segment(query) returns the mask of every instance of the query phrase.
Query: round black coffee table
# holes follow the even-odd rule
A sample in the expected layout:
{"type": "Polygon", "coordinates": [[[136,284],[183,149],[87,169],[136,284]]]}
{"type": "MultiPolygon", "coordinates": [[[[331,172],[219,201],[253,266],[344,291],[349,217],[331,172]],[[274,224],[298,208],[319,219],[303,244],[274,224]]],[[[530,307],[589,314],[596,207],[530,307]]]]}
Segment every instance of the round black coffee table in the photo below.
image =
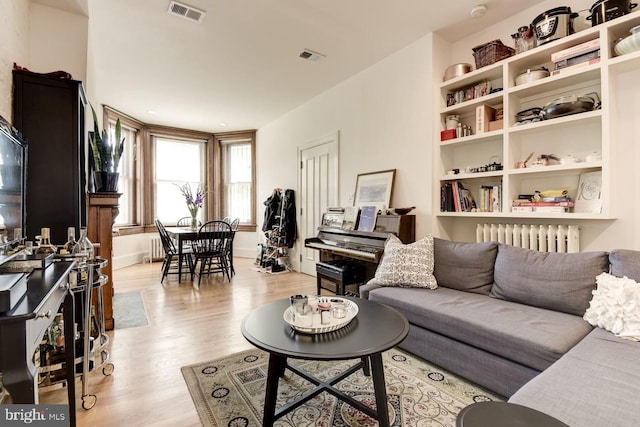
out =
{"type": "Polygon", "coordinates": [[[466,407],[457,415],[456,427],[565,427],[569,427],[568,425],[551,416],[531,408],[516,404],[504,402],[477,402],[466,407]]]}
{"type": "Polygon", "coordinates": [[[249,342],[270,354],[265,399],[263,421],[263,426],[272,426],[274,421],[322,392],[326,391],[378,421],[381,427],[389,426],[389,417],[382,359],[381,353],[400,343],[408,335],[409,325],[405,317],[394,309],[381,304],[358,298],[348,298],[358,305],[358,314],[348,325],[335,331],[321,334],[304,334],[296,331],[284,321],[283,314],[290,304],[289,299],[282,300],[267,304],[251,312],[242,322],[242,333],[249,342]],[[376,411],[370,408],[339,390],[333,385],[362,368],[365,375],[371,374],[376,398],[376,411]],[[328,380],[321,380],[287,363],[287,358],[315,360],[330,360],[361,359],[361,361],[342,373],[328,380]],[[276,410],[277,391],[279,379],[287,368],[315,385],[308,393],[276,410]]]}

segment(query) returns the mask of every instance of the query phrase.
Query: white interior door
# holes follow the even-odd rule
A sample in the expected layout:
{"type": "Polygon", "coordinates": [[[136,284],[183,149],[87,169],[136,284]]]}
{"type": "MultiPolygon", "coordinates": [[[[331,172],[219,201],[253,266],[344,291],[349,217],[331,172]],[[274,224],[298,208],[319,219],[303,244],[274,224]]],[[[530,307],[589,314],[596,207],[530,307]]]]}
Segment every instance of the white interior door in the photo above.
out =
{"type": "MultiPolygon", "coordinates": [[[[300,187],[300,205],[299,218],[301,242],[310,237],[315,237],[322,218],[322,214],[330,207],[337,206],[338,200],[338,133],[314,141],[299,149],[300,167],[299,177],[300,187]]],[[[300,272],[315,276],[315,265],[319,258],[319,250],[306,248],[302,244],[300,263],[300,272]]]]}

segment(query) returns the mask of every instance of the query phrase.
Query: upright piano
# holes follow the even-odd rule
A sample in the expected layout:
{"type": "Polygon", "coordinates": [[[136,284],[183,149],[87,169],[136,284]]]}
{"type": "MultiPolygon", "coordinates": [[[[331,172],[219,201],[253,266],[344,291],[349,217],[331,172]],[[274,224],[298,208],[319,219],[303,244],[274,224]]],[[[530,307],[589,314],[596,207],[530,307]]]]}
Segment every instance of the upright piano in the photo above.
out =
{"type": "Polygon", "coordinates": [[[375,230],[371,232],[352,230],[343,230],[338,227],[331,227],[323,226],[319,227],[317,236],[305,239],[305,247],[320,250],[320,260],[316,265],[318,292],[320,294],[321,289],[326,289],[338,295],[343,295],[348,293],[357,295],[357,287],[374,277],[376,269],[383,255],[385,243],[390,234],[394,234],[404,243],[411,243],[415,241],[415,215],[377,215],[375,230]]]}

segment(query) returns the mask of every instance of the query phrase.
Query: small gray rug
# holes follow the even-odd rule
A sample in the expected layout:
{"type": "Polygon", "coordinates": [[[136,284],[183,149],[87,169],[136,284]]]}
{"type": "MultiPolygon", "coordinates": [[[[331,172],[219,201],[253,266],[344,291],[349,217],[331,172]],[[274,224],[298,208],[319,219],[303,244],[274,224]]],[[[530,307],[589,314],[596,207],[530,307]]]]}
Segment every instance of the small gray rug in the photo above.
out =
{"type": "Polygon", "coordinates": [[[141,293],[138,291],[133,291],[131,292],[115,293],[113,300],[113,307],[114,325],[115,329],[123,329],[144,326],[148,326],[148,320],[141,293]]]}

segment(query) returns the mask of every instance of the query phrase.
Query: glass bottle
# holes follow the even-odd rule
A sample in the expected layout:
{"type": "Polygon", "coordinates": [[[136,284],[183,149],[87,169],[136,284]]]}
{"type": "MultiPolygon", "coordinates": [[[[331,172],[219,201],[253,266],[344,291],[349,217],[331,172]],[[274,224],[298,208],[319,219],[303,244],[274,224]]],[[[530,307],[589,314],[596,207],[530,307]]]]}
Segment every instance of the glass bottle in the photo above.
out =
{"type": "Polygon", "coordinates": [[[81,227],[80,236],[72,252],[76,256],[85,258],[88,260],[92,260],[95,258],[94,247],[87,235],[87,227],[81,227]]]}
{"type": "Polygon", "coordinates": [[[73,250],[76,245],[75,232],[75,227],[68,227],[67,234],[67,241],[64,245],[63,249],[67,251],[69,254],[73,253],[73,250]]]}
{"type": "Polygon", "coordinates": [[[41,230],[41,238],[40,243],[36,249],[34,254],[41,254],[45,255],[57,253],[57,247],[50,242],[50,228],[43,227],[41,230]]]}
{"type": "Polygon", "coordinates": [[[57,324],[56,330],[55,343],[58,348],[64,348],[65,343],[64,328],[64,322],[63,315],[59,313],[60,314],[56,314],[55,321],[57,324]]]}
{"type": "MultiPolygon", "coordinates": [[[[100,331],[100,327],[97,320],[95,307],[96,306],[92,305],[90,311],[90,336],[94,338],[95,339],[99,337],[101,332],[100,331]]],[[[95,345],[95,340],[94,343],[95,345]]]]}

